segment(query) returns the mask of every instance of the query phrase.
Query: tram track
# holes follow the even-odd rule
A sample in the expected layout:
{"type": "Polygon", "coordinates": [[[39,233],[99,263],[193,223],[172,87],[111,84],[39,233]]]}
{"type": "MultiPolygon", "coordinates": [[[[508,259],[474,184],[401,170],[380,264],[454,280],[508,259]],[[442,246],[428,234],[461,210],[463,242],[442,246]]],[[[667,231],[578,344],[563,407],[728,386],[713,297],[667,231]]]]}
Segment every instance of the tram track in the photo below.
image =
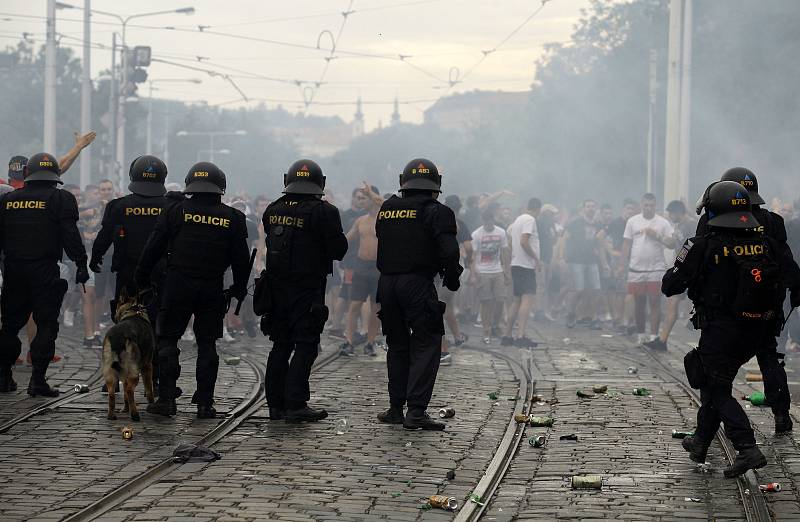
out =
{"type": "MultiPolygon", "coordinates": [[[[170,456],[144,471],[63,520],[68,522],[87,521],[93,520],[114,509],[146,488],[167,476],[180,465],[170,456]]],[[[234,408],[225,419],[194,442],[195,445],[208,447],[212,446],[234,431],[244,422],[267,406],[263,391],[265,380],[266,364],[251,359],[247,354],[240,359],[250,366],[256,374],[258,378],[247,397],[234,408]]],[[[339,350],[335,350],[316,360],[311,373],[315,373],[340,358],[339,350]]]]}
{"type": "MultiPolygon", "coordinates": [[[[473,497],[481,502],[467,501],[455,517],[456,522],[478,521],[483,515],[510,466],[515,454],[520,448],[525,426],[515,422],[512,417],[492,460],[473,491],[473,497]]],[[[546,379],[535,365],[532,357],[527,359],[528,363],[527,369],[513,356],[488,348],[463,347],[464,348],[490,354],[507,362],[520,382],[520,398],[515,406],[514,414],[530,411],[537,381],[546,379]]],[[[739,498],[747,520],[751,522],[763,522],[772,520],[764,495],[760,490],[755,472],[751,470],[737,479],[739,498]]],[[[645,352],[646,356],[654,362],[653,366],[639,358],[620,354],[614,356],[635,364],[641,370],[652,371],[655,377],[662,377],[661,381],[665,384],[673,384],[679,386],[691,399],[696,406],[700,406],[700,397],[672,368],[649,352],[645,352]]],[[[729,463],[733,463],[737,453],[731,443],[724,434],[724,430],[720,429],[717,434],[717,439],[729,463]]]]}

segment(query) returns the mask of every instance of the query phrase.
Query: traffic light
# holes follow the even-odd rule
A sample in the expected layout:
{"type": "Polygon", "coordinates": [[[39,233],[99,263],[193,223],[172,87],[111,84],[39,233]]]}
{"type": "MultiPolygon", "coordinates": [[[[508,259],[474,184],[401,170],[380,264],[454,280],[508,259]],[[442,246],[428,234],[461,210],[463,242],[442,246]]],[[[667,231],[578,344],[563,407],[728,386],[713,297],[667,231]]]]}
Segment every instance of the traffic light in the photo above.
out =
{"type": "Polygon", "coordinates": [[[127,83],[124,87],[123,94],[126,96],[136,96],[138,88],[136,84],[146,82],[148,77],[147,72],[144,68],[150,65],[151,61],[151,48],[148,46],[137,46],[127,51],[126,70],[127,83]]]}

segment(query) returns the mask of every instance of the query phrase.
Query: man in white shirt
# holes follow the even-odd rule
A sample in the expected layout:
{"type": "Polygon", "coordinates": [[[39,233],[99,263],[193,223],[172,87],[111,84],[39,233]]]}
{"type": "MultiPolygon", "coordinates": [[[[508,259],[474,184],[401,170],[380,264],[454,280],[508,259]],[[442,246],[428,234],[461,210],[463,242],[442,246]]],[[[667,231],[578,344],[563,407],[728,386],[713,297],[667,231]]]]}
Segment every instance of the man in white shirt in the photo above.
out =
{"type": "Polygon", "coordinates": [[[650,333],[653,337],[658,334],[661,305],[661,280],[667,267],[664,251],[665,248],[671,249],[675,247],[673,227],[667,219],[656,214],[656,197],[648,192],[642,198],[641,204],[642,212],[633,216],[627,221],[623,237],[623,250],[619,272],[624,272],[626,262],[628,267],[627,290],[628,294],[633,295],[635,304],[634,315],[637,332],[644,335],[648,304],[650,315],[650,333]]]}
{"type": "Polygon", "coordinates": [[[527,208],[508,228],[507,232],[509,245],[511,249],[511,270],[513,293],[513,301],[508,311],[508,316],[505,334],[501,340],[503,346],[534,347],[538,345],[526,336],[526,328],[529,315],[537,290],[536,279],[536,272],[539,268],[540,258],[540,246],[536,219],[541,211],[542,203],[538,198],[531,198],[528,203],[527,208]],[[514,323],[518,323],[518,337],[516,341],[512,336],[514,323]]]}
{"type": "Polygon", "coordinates": [[[474,252],[473,259],[472,276],[477,284],[478,297],[480,301],[481,319],[484,332],[484,342],[489,345],[493,334],[499,336],[498,330],[495,326],[495,319],[499,316],[506,295],[505,287],[509,279],[507,252],[507,240],[505,230],[495,225],[494,210],[486,210],[482,215],[483,225],[472,233],[472,243],[474,252]]]}

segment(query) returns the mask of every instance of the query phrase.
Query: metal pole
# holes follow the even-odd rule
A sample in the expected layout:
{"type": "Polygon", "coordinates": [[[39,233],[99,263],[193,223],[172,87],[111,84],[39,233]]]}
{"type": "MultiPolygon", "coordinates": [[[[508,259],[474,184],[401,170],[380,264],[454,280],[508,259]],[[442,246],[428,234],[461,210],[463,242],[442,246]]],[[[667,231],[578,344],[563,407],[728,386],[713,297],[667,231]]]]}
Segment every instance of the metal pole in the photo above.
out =
{"type": "Polygon", "coordinates": [[[117,48],[116,41],[117,33],[112,33],[111,80],[110,78],[109,97],[109,170],[107,174],[108,178],[113,180],[113,174],[117,171],[116,159],[117,137],[117,125],[118,115],[117,102],[116,57],[117,48]]]}
{"type": "Polygon", "coordinates": [[[149,86],[148,105],[147,116],[146,149],[146,154],[151,156],[152,152],[152,128],[153,98],[152,94],[153,88],[153,81],[148,82],[149,86]]]}
{"type": "Polygon", "coordinates": [[[209,132],[210,142],[210,163],[214,163],[215,158],[214,153],[214,134],[212,131],[210,134],[209,132]]]}
{"type": "Polygon", "coordinates": [[[165,138],[164,147],[164,155],[163,160],[169,171],[169,143],[170,139],[169,116],[169,110],[168,106],[165,110],[164,127],[164,134],[165,138]]]}
{"type": "Polygon", "coordinates": [[[681,37],[682,15],[682,0],[671,0],[670,7],[667,96],[666,119],[665,166],[664,175],[664,202],[680,198],[679,176],[680,154],[680,122],[681,110],[680,106],[681,82],[681,37]]]}
{"type": "MultiPolygon", "coordinates": [[[[91,51],[90,47],[91,41],[91,0],[84,0],[83,25],[83,31],[84,37],[81,103],[81,134],[89,133],[91,126],[92,83],[91,78],[91,51]]],[[[90,183],[91,175],[91,149],[90,147],[82,151],[80,158],[80,180],[79,182],[81,189],[90,183]]]]}
{"type": "Polygon", "coordinates": [[[126,104],[128,80],[127,73],[127,69],[128,51],[126,43],[126,25],[127,21],[122,22],[122,37],[121,82],[119,100],[119,116],[117,142],[117,163],[120,187],[124,187],[124,177],[126,129],[126,104]]]}
{"type": "Polygon", "coordinates": [[[56,45],[55,41],[56,7],[56,0],[47,0],[47,7],[46,37],[45,60],[44,99],[44,127],[43,144],[44,150],[52,154],[56,154],[56,45]]]}
{"type": "Polygon", "coordinates": [[[654,173],[655,167],[653,159],[654,157],[654,118],[657,89],[657,53],[656,49],[651,49],[649,54],[650,58],[649,77],[648,121],[647,154],[647,169],[646,192],[652,193],[654,189],[654,173]]]}
{"type": "Polygon", "coordinates": [[[685,202],[689,201],[690,154],[691,120],[691,80],[692,52],[693,0],[685,0],[684,13],[682,66],[681,83],[681,112],[680,116],[679,177],[678,190],[679,198],[685,202]]]}

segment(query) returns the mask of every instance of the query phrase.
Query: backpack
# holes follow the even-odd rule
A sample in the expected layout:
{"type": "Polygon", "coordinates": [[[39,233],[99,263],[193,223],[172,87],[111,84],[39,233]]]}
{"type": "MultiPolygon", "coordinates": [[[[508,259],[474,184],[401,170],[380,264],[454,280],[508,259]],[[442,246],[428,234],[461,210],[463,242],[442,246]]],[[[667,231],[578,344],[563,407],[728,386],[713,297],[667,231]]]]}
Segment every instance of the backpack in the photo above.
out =
{"type": "Polygon", "coordinates": [[[736,288],[731,306],[733,312],[737,319],[748,320],[771,320],[776,318],[781,306],[781,293],[782,287],[780,267],[776,260],[772,243],[765,238],[739,240],[734,247],[730,244],[722,246],[733,260],[736,268],[736,288]]]}

